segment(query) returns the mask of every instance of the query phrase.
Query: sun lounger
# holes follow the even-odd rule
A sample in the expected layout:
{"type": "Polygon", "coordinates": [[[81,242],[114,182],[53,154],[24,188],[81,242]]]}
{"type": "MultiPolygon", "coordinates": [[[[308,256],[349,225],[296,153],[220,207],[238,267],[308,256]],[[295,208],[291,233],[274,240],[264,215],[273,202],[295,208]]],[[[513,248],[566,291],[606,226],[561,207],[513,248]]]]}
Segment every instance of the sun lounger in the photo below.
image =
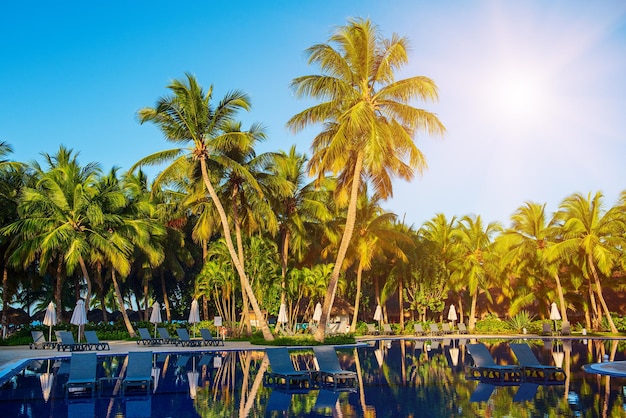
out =
{"type": "Polygon", "coordinates": [[[314,346],[313,349],[319,369],[320,384],[324,386],[332,386],[335,391],[339,386],[346,387],[355,387],[357,383],[357,376],[355,372],[342,369],[338,359],[335,347],[326,345],[327,346],[314,346]]]}
{"type": "Polygon", "coordinates": [[[563,381],[566,376],[565,371],[559,367],[541,364],[529,346],[523,343],[513,343],[510,346],[524,372],[524,375],[527,380],[540,380],[544,382],[553,381],[563,381]]]}
{"type": "Polygon", "coordinates": [[[125,376],[122,382],[122,392],[124,395],[129,387],[134,387],[145,388],[147,394],[151,394],[152,374],[152,351],[136,352],[131,352],[128,353],[128,363],[125,376]]]}
{"type": "Polygon", "coordinates": [[[496,364],[491,354],[485,345],[481,343],[467,345],[468,351],[472,357],[474,365],[470,370],[468,378],[476,378],[493,380],[497,380],[501,382],[509,381],[510,382],[518,382],[522,380],[523,375],[521,367],[514,365],[500,365],[496,364]]]}
{"type": "Polygon", "coordinates": [[[478,384],[472,393],[470,397],[470,403],[483,402],[487,402],[495,389],[496,385],[488,383],[483,382],[479,382],[478,384]]]}
{"type": "Polygon", "coordinates": [[[30,349],[36,349],[40,348],[44,349],[51,348],[55,348],[57,343],[50,341],[46,341],[45,337],[42,331],[31,331],[32,339],[33,337],[33,342],[29,344],[30,349]]]}
{"type": "Polygon", "coordinates": [[[298,387],[306,386],[310,388],[312,380],[310,371],[297,371],[294,367],[288,349],[280,347],[278,348],[269,348],[265,350],[270,363],[271,372],[266,372],[264,376],[265,383],[271,386],[275,386],[279,385],[284,386],[286,390],[290,390],[293,383],[298,387]]]}
{"type": "Polygon", "coordinates": [[[59,331],[56,337],[60,337],[61,341],[57,342],[57,350],[60,351],[70,350],[71,351],[80,351],[89,350],[89,345],[82,343],[76,343],[73,337],[73,334],[69,331],[59,331]]]}
{"type": "Polygon", "coordinates": [[[273,416],[271,412],[274,412],[276,416],[286,416],[289,411],[291,405],[292,399],[292,393],[287,392],[274,388],[271,393],[268,399],[266,407],[266,411],[265,416],[273,416]]]}
{"type": "Polygon", "coordinates": [[[523,382],[520,386],[513,398],[513,402],[519,403],[520,402],[524,402],[531,401],[535,398],[537,390],[538,390],[539,384],[530,382],[523,382]]]}
{"type": "Polygon", "coordinates": [[[430,329],[430,335],[442,335],[442,333],[436,323],[432,323],[429,325],[430,329]]]}
{"type": "Polygon", "coordinates": [[[468,334],[468,330],[466,326],[463,322],[459,322],[458,325],[458,330],[459,334],[468,334]]]}
{"type": "Polygon", "coordinates": [[[417,336],[425,335],[425,332],[421,323],[414,323],[414,334],[417,336]]]}
{"type": "Polygon", "coordinates": [[[453,331],[448,323],[443,323],[442,326],[442,333],[445,335],[452,334],[453,332],[453,331]]]}
{"type": "Polygon", "coordinates": [[[565,336],[566,335],[571,335],[571,330],[570,323],[563,320],[561,330],[561,335],[565,336]]]}
{"type": "Polygon", "coordinates": [[[181,345],[185,347],[201,347],[204,343],[204,339],[191,339],[187,329],[183,328],[177,328],[176,332],[179,338],[174,340],[176,345],[181,345]]]}
{"type": "Polygon", "coordinates": [[[138,328],[140,338],[137,342],[138,346],[140,343],[144,345],[155,345],[162,344],[162,341],[163,342],[161,338],[153,337],[150,334],[147,328],[138,328]]]}
{"type": "Polygon", "coordinates": [[[377,335],[380,333],[375,324],[372,324],[366,323],[367,329],[367,335],[377,335]]]}
{"type": "Polygon", "coordinates": [[[383,327],[383,332],[381,332],[385,335],[393,335],[393,331],[390,325],[390,324],[385,323],[381,326],[383,327]]]}
{"type": "Polygon", "coordinates": [[[96,376],[97,358],[96,353],[72,353],[70,364],[70,370],[68,379],[65,385],[65,396],[82,394],[89,389],[91,393],[91,396],[94,396],[96,391],[96,376]]]}
{"type": "Polygon", "coordinates": [[[317,411],[321,411],[330,410],[329,414],[324,413],[324,416],[334,416],[333,413],[336,407],[340,392],[326,389],[320,389],[317,396],[315,404],[313,410],[317,411]]]}
{"type": "Polygon", "coordinates": [[[178,338],[172,338],[166,328],[157,328],[157,329],[159,336],[164,344],[177,344],[178,340],[178,338]]]}
{"type": "Polygon", "coordinates": [[[209,345],[214,346],[224,345],[224,341],[218,338],[214,338],[212,335],[211,331],[209,329],[203,328],[204,329],[200,329],[200,333],[204,341],[205,345],[209,345]]]}
{"type": "Polygon", "coordinates": [[[542,326],[542,335],[552,335],[552,328],[550,323],[543,323],[542,326]]]}
{"type": "Polygon", "coordinates": [[[98,337],[95,331],[91,330],[89,331],[84,331],[84,334],[87,341],[88,349],[103,350],[110,350],[109,342],[101,342],[98,337]]]}

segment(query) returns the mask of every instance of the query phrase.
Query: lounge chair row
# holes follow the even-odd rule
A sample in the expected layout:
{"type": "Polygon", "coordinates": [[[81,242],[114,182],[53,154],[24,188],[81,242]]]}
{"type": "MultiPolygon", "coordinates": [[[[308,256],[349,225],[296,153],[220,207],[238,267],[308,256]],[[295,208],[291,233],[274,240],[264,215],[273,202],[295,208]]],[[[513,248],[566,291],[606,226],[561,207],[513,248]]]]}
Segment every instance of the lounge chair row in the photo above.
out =
{"type": "Polygon", "coordinates": [[[467,344],[468,351],[474,361],[474,365],[470,370],[468,378],[505,382],[540,381],[546,383],[550,381],[555,381],[559,382],[565,379],[565,371],[559,367],[541,364],[528,345],[523,343],[509,344],[520,365],[501,365],[497,364],[486,346],[483,343],[467,344]]]}
{"type": "Polygon", "coordinates": [[[101,350],[110,350],[109,343],[100,341],[95,331],[91,330],[92,331],[84,331],[86,342],[81,342],[77,343],[74,339],[73,334],[68,331],[55,331],[57,341],[46,341],[45,337],[42,331],[31,331],[33,342],[28,345],[32,349],[36,349],[40,348],[47,349],[52,349],[56,348],[59,351],[78,351],[101,350]]]}
{"type": "MultiPolygon", "coordinates": [[[[98,382],[96,378],[97,366],[97,356],[95,352],[89,353],[72,353],[69,376],[64,388],[66,397],[90,394],[93,397],[98,389],[98,382]]],[[[152,351],[145,352],[129,352],[128,357],[128,363],[125,376],[122,380],[122,396],[130,387],[137,387],[146,390],[146,394],[151,394],[150,390],[153,383],[153,379],[151,374],[152,368],[152,351]]]]}
{"type": "Polygon", "coordinates": [[[172,337],[169,333],[166,328],[157,328],[158,337],[152,337],[147,328],[139,328],[138,330],[140,338],[136,344],[151,345],[169,344],[180,345],[186,347],[215,346],[224,345],[224,341],[213,337],[209,329],[200,329],[201,339],[191,338],[187,330],[183,328],[176,329],[176,332],[179,338],[172,337]]]}
{"type": "Polygon", "coordinates": [[[266,354],[269,360],[271,371],[265,373],[264,377],[264,381],[266,385],[274,387],[280,387],[290,391],[294,386],[297,388],[310,388],[314,386],[328,387],[334,390],[345,388],[351,389],[356,387],[356,372],[342,369],[339,363],[336,350],[334,346],[313,346],[316,368],[313,370],[296,370],[290,356],[288,348],[270,348],[266,349],[266,354]]]}

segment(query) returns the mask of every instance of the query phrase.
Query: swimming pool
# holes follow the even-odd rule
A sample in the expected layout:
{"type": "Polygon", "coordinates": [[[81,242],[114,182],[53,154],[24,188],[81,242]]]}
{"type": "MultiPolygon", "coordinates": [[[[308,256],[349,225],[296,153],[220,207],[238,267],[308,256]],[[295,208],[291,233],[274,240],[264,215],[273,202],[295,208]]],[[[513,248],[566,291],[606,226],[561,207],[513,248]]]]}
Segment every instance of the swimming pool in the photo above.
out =
{"type": "MultiPolygon", "coordinates": [[[[626,341],[593,339],[541,340],[527,340],[541,363],[561,365],[568,372],[566,380],[557,384],[503,385],[492,382],[482,382],[466,378],[472,360],[466,349],[467,339],[418,340],[414,339],[371,340],[357,348],[338,348],[342,368],[356,371],[359,376],[357,390],[335,392],[325,389],[312,389],[287,393],[279,389],[265,386],[262,377],[267,367],[263,351],[207,351],[155,354],[152,361],[157,390],[149,396],[136,394],[123,397],[119,395],[117,377],[124,373],[125,356],[98,355],[98,373],[102,386],[95,398],[65,400],[63,386],[69,374],[69,362],[61,358],[32,361],[0,387],[0,409],[2,416],[54,417],[77,416],[120,417],[257,416],[331,416],[339,410],[343,417],[375,416],[380,417],[424,416],[432,418],[442,417],[523,416],[626,416],[626,379],[585,373],[581,366],[603,360],[606,354],[610,360],[626,360],[626,341]]],[[[481,338],[498,362],[515,363],[508,344],[512,341],[481,338]]],[[[295,348],[291,355],[300,368],[314,368],[312,351],[295,348]]]]}

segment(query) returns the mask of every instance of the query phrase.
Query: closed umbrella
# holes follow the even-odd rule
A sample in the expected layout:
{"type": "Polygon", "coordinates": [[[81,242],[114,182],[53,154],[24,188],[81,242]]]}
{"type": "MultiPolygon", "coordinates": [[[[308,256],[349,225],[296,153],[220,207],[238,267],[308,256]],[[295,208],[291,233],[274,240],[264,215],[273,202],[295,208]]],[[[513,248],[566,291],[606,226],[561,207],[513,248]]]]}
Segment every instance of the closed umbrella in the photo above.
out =
{"type": "Polygon", "coordinates": [[[153,379],[153,393],[155,393],[157,389],[159,382],[159,381],[161,370],[159,367],[153,367],[151,370],[151,375],[153,379]]]}
{"type": "Polygon", "coordinates": [[[200,322],[199,311],[198,303],[196,299],[193,299],[190,310],[189,318],[188,319],[188,323],[193,324],[194,324],[193,333],[194,338],[195,336],[195,330],[196,332],[195,324],[200,322]]]}
{"type": "Polygon", "coordinates": [[[55,307],[53,303],[54,302],[50,302],[46,309],[44,318],[43,320],[43,324],[49,326],[49,336],[48,341],[51,341],[51,334],[52,328],[57,322],[55,307]]]}
{"type": "Polygon", "coordinates": [[[556,302],[551,303],[550,319],[554,321],[554,330],[556,334],[557,329],[556,325],[556,321],[561,320],[561,316],[557,306],[556,302]]]}
{"type": "Polygon", "coordinates": [[[458,319],[456,311],[455,306],[452,304],[449,309],[448,315],[447,319],[451,322],[452,322],[452,326],[454,329],[454,324],[457,320],[458,319]]]}
{"type": "Polygon", "coordinates": [[[459,355],[460,351],[459,348],[453,347],[449,349],[451,360],[453,366],[455,367],[458,365],[459,355]]]}
{"type": "Polygon", "coordinates": [[[161,323],[162,321],[160,309],[160,306],[158,302],[154,302],[153,306],[152,307],[152,312],[149,321],[150,322],[154,324],[155,329],[154,334],[155,332],[155,337],[156,339],[157,324],[161,323]]]}
{"type": "Polygon", "coordinates": [[[313,321],[319,322],[321,319],[322,311],[322,307],[321,303],[318,302],[315,307],[315,309],[313,315],[313,321]]]}
{"type": "Polygon", "coordinates": [[[199,374],[195,369],[195,356],[192,360],[192,371],[188,372],[187,374],[189,386],[189,390],[191,399],[195,400],[197,394],[198,380],[199,374]]]}
{"type": "Polygon", "coordinates": [[[288,322],[288,319],[286,309],[286,304],[282,303],[280,306],[279,312],[277,320],[278,323],[283,323],[283,324],[288,322]]]}
{"type": "Polygon", "coordinates": [[[46,403],[47,403],[50,397],[54,379],[54,374],[50,372],[50,364],[52,360],[48,359],[48,367],[47,372],[40,375],[40,381],[42,392],[43,397],[46,403]]]}
{"type": "Polygon", "coordinates": [[[380,327],[380,321],[382,321],[382,309],[380,305],[377,305],[374,315],[373,319],[378,322],[379,322],[379,329],[380,327]]]}
{"type": "Polygon", "coordinates": [[[77,302],[71,318],[70,323],[78,326],[78,341],[80,344],[81,336],[81,331],[83,326],[87,323],[87,319],[84,302],[81,298],[77,302]]]}

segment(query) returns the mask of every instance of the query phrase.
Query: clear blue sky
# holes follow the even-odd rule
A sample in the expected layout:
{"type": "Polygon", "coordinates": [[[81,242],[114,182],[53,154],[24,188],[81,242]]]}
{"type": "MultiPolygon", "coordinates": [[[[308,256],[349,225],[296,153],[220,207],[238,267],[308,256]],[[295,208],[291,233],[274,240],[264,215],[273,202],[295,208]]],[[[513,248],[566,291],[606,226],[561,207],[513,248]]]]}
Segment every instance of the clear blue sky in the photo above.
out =
{"type": "Polygon", "coordinates": [[[16,161],[40,160],[40,152],[54,154],[61,144],[80,152],[80,163],[99,161],[105,171],[115,166],[125,169],[144,156],[170,146],[155,127],[136,123],[136,110],[153,105],[171,80],[192,72],[203,86],[214,85],[217,99],[232,89],[242,89],[252,97],[254,111],[241,117],[248,127],[253,120],[266,124],[269,138],[260,151],[286,150],[293,144],[308,154],[313,130],[294,136],[284,126],[288,119],[311,103],[294,99],[287,86],[295,76],[318,73],[318,69],[307,65],[303,50],[315,43],[326,42],[334,26],[346,24],[348,17],[370,17],[388,38],[394,32],[411,39],[410,62],[402,76],[425,75],[433,78],[440,88],[440,102],[422,105],[438,115],[449,131],[442,139],[419,134],[416,142],[425,154],[430,169],[410,183],[396,182],[394,197],[385,206],[418,227],[437,213],[460,216],[479,213],[485,221],[508,221],[510,214],[526,201],[546,202],[551,212],[571,193],[604,192],[607,206],[615,203],[626,182],[626,1],[383,1],[375,0],[145,2],[128,1],[68,2],[20,1],[6,3],[0,16],[0,139],[14,145],[16,161]]]}

